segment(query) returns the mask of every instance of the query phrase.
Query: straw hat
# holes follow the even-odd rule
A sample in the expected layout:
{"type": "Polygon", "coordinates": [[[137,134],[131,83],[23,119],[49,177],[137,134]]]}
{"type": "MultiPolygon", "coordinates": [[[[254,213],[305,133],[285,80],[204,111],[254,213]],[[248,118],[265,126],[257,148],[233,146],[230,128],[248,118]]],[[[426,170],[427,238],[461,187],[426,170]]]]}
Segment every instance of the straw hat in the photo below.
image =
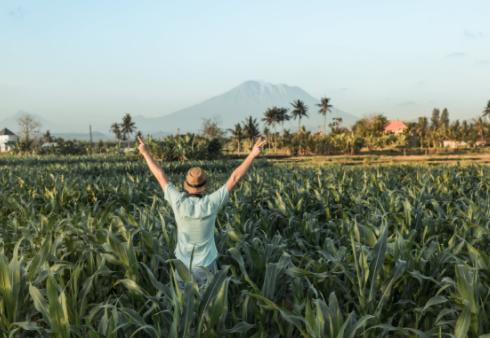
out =
{"type": "Polygon", "coordinates": [[[204,172],[200,167],[194,167],[189,169],[187,173],[186,178],[183,184],[184,189],[190,194],[199,194],[203,193],[206,189],[207,185],[207,178],[204,172]]]}

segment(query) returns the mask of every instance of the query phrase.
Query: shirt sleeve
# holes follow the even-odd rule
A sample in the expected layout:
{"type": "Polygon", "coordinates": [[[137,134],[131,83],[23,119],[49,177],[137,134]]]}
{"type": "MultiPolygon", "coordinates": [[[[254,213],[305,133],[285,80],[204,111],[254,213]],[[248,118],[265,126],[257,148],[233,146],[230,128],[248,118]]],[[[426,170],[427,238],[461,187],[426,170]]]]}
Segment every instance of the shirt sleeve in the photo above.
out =
{"type": "Polygon", "coordinates": [[[172,183],[169,183],[163,188],[165,200],[172,206],[170,207],[174,208],[176,204],[176,203],[180,197],[180,192],[176,190],[176,189],[172,183]]]}
{"type": "Polygon", "coordinates": [[[212,204],[216,211],[220,210],[229,199],[229,192],[225,184],[221,188],[212,193],[209,197],[212,203],[212,204]]]}

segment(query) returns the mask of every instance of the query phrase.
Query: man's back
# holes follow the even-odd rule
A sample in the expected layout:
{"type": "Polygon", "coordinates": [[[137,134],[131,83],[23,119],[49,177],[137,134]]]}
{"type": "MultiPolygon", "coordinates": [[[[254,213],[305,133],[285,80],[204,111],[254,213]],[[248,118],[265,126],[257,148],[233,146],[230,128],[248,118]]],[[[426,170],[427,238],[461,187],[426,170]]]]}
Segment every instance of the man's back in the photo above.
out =
{"type": "Polygon", "coordinates": [[[217,213],[229,198],[228,188],[224,185],[219,189],[211,194],[200,197],[196,196],[190,196],[186,193],[177,191],[173,184],[168,184],[164,189],[165,198],[172,207],[176,220],[178,236],[177,245],[175,251],[176,257],[189,267],[192,258],[192,265],[205,267],[213,263],[217,257],[217,251],[214,239],[214,229],[217,213]]]}

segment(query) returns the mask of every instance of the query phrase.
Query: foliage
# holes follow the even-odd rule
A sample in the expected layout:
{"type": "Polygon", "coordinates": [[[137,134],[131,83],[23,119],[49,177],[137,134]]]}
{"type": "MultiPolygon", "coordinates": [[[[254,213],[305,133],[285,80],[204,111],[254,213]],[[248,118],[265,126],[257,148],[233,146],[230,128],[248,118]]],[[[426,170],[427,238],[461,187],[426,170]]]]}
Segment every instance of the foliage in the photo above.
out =
{"type": "Polygon", "coordinates": [[[219,139],[223,138],[224,134],[224,132],[219,126],[219,122],[215,119],[203,119],[202,128],[201,132],[203,136],[211,140],[214,139],[219,139]]]}
{"type": "Polygon", "coordinates": [[[28,114],[22,114],[18,119],[19,128],[20,132],[20,141],[25,144],[29,144],[38,132],[41,125],[40,122],[35,119],[32,115],[28,114]]]}
{"type": "Polygon", "coordinates": [[[303,101],[299,100],[294,100],[291,104],[293,108],[291,112],[291,117],[294,119],[298,119],[298,132],[300,131],[301,127],[301,119],[305,117],[308,117],[308,107],[303,101]]]}
{"type": "MultiPolygon", "coordinates": [[[[185,269],[173,256],[176,238],[175,224],[171,209],[164,201],[161,190],[142,161],[116,157],[0,157],[0,317],[0,331],[3,336],[20,337],[333,337],[479,337],[490,333],[490,232],[488,218],[490,211],[490,167],[452,166],[326,167],[315,169],[302,169],[270,165],[260,161],[232,196],[230,202],[218,217],[215,235],[220,256],[220,270],[206,290],[199,290],[185,269]],[[185,290],[177,289],[173,274],[174,269],[182,270],[186,281],[185,290]]],[[[209,171],[212,188],[219,188],[237,162],[168,163],[163,166],[174,182],[179,182],[190,165],[202,165],[209,171]]]]}
{"type": "Polygon", "coordinates": [[[243,125],[242,129],[245,137],[249,140],[251,144],[253,144],[255,140],[260,134],[259,126],[257,120],[251,116],[248,116],[243,123],[243,125]]]}
{"type": "Polygon", "coordinates": [[[319,112],[324,118],[324,132],[326,135],[327,131],[327,114],[331,112],[333,107],[334,106],[330,103],[331,101],[331,99],[327,97],[323,97],[320,99],[320,103],[316,105],[319,107],[318,113],[319,112]]]}
{"type": "Polygon", "coordinates": [[[158,158],[167,161],[182,161],[194,159],[211,159],[219,157],[221,155],[222,141],[218,139],[209,139],[205,137],[193,134],[183,134],[185,135],[168,136],[160,140],[149,138],[147,142],[151,152],[158,158]]]}

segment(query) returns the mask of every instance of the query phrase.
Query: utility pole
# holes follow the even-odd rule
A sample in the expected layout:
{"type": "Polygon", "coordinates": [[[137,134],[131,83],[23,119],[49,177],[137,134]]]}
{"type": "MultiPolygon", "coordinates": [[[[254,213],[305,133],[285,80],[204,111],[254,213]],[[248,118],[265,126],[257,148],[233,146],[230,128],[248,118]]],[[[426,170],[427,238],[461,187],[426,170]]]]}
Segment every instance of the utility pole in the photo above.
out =
{"type": "Polygon", "coordinates": [[[90,147],[93,148],[93,142],[92,127],[90,123],[89,128],[89,133],[90,147]]]}

